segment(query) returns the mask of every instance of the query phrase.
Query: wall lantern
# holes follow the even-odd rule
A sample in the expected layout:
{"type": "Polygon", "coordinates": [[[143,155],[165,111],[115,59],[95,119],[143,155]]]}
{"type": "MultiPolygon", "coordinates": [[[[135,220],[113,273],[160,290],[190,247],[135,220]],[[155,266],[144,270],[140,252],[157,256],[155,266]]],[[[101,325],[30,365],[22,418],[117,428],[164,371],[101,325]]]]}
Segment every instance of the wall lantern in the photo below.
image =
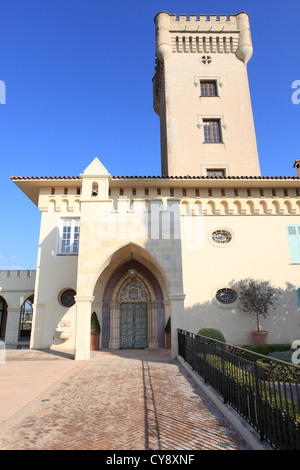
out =
{"type": "Polygon", "coordinates": [[[133,258],[133,254],[131,254],[131,263],[129,268],[128,271],[130,277],[133,281],[136,277],[137,273],[133,258]]]}

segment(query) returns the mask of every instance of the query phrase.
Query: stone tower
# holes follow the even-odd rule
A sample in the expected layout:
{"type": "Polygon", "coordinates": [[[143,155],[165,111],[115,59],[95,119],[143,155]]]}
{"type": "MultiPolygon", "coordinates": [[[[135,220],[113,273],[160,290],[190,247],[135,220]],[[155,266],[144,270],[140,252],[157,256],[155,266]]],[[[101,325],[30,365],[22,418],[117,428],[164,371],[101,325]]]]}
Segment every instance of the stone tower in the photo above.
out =
{"type": "Polygon", "coordinates": [[[243,12],[235,15],[208,16],[204,15],[176,16],[162,11],[155,16],[156,34],[156,68],[153,80],[154,96],[154,110],[160,117],[162,176],[260,176],[260,172],[252,110],[248,81],[247,64],[253,53],[248,14],[243,12]]]}

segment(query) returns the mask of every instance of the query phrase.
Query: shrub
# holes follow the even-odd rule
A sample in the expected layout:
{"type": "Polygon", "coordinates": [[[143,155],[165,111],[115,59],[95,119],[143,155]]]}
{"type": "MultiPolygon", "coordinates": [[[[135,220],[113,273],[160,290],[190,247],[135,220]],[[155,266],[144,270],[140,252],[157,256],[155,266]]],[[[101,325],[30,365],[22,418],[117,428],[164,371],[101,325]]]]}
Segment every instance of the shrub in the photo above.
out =
{"type": "Polygon", "coordinates": [[[216,329],[212,328],[203,328],[198,331],[198,335],[204,336],[221,342],[226,342],[225,338],[222,332],[216,329]]]}
{"type": "Polygon", "coordinates": [[[254,345],[245,345],[241,348],[246,349],[250,351],[256,352],[260,354],[268,356],[269,354],[270,353],[283,351],[287,351],[291,348],[291,344],[290,343],[288,344],[274,344],[254,345]]]}
{"type": "Polygon", "coordinates": [[[245,359],[252,360],[252,357],[251,352],[262,354],[262,355],[267,356],[274,352],[284,352],[290,350],[291,344],[266,344],[262,345],[246,345],[242,346],[242,348],[247,350],[250,352],[248,356],[247,352],[245,355],[245,359]]]}
{"type": "Polygon", "coordinates": [[[95,312],[93,312],[91,316],[91,335],[95,335],[95,336],[99,335],[101,330],[99,322],[97,316],[95,312]]]}
{"type": "Polygon", "coordinates": [[[270,357],[275,359],[278,360],[290,363],[291,363],[292,365],[293,361],[292,357],[294,350],[289,349],[291,350],[285,351],[279,351],[273,352],[269,354],[270,357]]]}
{"type": "Polygon", "coordinates": [[[170,317],[169,317],[166,325],[164,330],[166,334],[170,334],[171,332],[171,321],[170,317]]]}

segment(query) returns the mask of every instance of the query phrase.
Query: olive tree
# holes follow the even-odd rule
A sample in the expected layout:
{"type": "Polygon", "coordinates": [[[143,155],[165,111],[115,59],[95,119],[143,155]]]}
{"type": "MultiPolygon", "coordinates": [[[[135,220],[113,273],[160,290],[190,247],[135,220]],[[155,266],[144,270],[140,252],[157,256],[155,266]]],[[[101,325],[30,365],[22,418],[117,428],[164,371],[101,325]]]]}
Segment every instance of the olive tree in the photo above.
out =
{"type": "Polygon", "coordinates": [[[279,302],[279,298],[282,294],[282,290],[270,284],[270,281],[259,280],[249,278],[238,281],[235,285],[239,295],[239,305],[238,307],[241,311],[254,313],[256,315],[257,331],[260,331],[259,324],[259,316],[262,315],[265,319],[270,313],[270,309],[276,310],[279,302]]]}

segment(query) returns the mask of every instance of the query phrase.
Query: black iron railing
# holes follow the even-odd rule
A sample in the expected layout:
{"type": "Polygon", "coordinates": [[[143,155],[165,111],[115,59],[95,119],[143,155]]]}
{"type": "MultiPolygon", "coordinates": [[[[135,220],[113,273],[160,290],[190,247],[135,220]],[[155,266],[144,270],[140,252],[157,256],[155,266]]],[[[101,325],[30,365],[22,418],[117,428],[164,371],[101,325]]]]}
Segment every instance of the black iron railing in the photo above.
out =
{"type": "Polygon", "coordinates": [[[267,441],[275,450],[300,450],[300,367],[296,365],[275,359],[237,347],[178,329],[179,354],[223,399],[230,406],[237,412],[259,433],[261,440],[267,441]]]}

